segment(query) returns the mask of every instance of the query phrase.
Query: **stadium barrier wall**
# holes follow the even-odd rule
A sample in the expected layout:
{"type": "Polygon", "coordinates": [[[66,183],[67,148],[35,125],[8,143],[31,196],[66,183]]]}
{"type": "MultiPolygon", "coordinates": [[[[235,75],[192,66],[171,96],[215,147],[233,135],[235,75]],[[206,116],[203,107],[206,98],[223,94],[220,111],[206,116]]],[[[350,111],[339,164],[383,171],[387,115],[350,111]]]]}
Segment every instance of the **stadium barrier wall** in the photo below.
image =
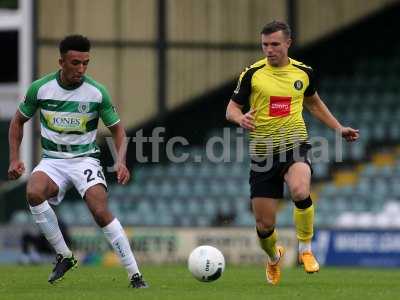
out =
{"type": "MultiPolygon", "coordinates": [[[[263,264],[266,256],[260,248],[253,228],[192,228],[126,227],[127,234],[139,263],[147,264],[185,263],[192,249],[200,245],[208,244],[216,247],[223,252],[228,265],[251,264],[263,264]]],[[[316,230],[313,245],[313,250],[321,265],[332,266],[400,267],[400,230],[326,230],[316,230]]],[[[74,251],[82,263],[94,264],[117,265],[118,261],[100,230],[95,227],[71,227],[70,231],[74,245],[74,251]]],[[[20,245],[22,233],[28,231],[37,232],[37,228],[29,225],[9,225],[0,227],[0,263],[16,263],[21,255],[20,245]]],[[[286,247],[285,266],[292,266],[296,264],[296,256],[297,242],[294,229],[285,228],[278,231],[280,243],[286,247]]]]}
{"type": "MultiPolygon", "coordinates": [[[[227,264],[237,265],[240,264],[264,264],[266,258],[265,254],[259,247],[255,232],[253,228],[167,228],[145,227],[133,228],[127,227],[126,229],[129,240],[135,251],[135,255],[140,263],[160,264],[169,263],[186,263],[188,257],[191,251],[196,247],[202,245],[209,245],[214,246],[221,250],[225,257],[227,264]]],[[[104,260],[106,264],[110,264],[117,263],[117,260],[112,253],[101,232],[93,228],[75,228],[71,231],[75,243],[75,247],[84,253],[106,253],[104,260]]],[[[291,266],[295,264],[297,242],[294,230],[290,229],[281,229],[279,232],[280,243],[285,246],[286,250],[285,264],[291,266]]]]}
{"type": "Polygon", "coordinates": [[[321,264],[331,266],[354,266],[377,267],[400,267],[400,230],[320,230],[315,233],[315,238],[313,242],[313,250],[321,264]]]}
{"type": "MultiPolygon", "coordinates": [[[[251,264],[265,264],[266,254],[259,247],[254,228],[195,228],[125,227],[126,231],[131,244],[134,249],[135,255],[140,264],[186,263],[189,254],[195,247],[206,244],[216,247],[222,251],[228,265],[251,264]]],[[[73,241],[73,250],[81,263],[113,265],[119,264],[118,259],[114,254],[104,237],[102,231],[95,227],[70,227],[69,231],[73,241]]],[[[36,227],[8,225],[0,228],[0,263],[16,263],[21,254],[20,241],[23,231],[35,231],[36,227]]],[[[294,229],[279,229],[279,241],[286,249],[284,264],[291,266],[296,263],[296,257],[297,241],[294,229]]]]}

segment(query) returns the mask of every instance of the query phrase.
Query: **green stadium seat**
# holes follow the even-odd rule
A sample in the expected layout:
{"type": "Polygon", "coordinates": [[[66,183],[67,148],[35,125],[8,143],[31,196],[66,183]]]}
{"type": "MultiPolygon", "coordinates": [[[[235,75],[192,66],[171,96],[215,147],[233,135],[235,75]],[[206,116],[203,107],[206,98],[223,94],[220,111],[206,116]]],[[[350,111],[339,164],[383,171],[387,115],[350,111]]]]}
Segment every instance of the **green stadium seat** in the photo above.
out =
{"type": "Polygon", "coordinates": [[[255,222],[254,217],[249,211],[248,213],[243,213],[239,215],[237,215],[234,221],[234,225],[241,226],[253,227],[255,226],[255,222]]]}

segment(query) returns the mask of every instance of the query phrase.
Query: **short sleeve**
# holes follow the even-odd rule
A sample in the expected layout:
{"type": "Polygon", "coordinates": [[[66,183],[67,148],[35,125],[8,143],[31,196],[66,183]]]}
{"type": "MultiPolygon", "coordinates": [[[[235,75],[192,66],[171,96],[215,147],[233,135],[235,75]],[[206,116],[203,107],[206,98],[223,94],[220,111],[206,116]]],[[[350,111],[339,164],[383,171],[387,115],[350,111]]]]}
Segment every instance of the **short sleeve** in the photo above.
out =
{"type": "Polygon", "coordinates": [[[313,96],[317,90],[317,85],[315,72],[313,69],[309,68],[306,72],[309,78],[309,84],[304,93],[304,96],[309,97],[309,96],[313,96]]]}
{"type": "Polygon", "coordinates": [[[237,86],[233,93],[231,97],[231,99],[240,105],[244,105],[248,103],[250,94],[251,94],[251,72],[247,72],[251,69],[247,69],[241,74],[238,81],[237,86]]]}
{"type": "Polygon", "coordinates": [[[25,117],[30,118],[34,115],[38,107],[38,101],[37,97],[38,89],[36,85],[32,84],[29,88],[25,96],[24,101],[19,104],[19,110],[25,117]]]}
{"type": "Polygon", "coordinates": [[[265,66],[265,64],[262,64],[262,65],[255,67],[248,68],[240,75],[236,89],[235,89],[233,94],[231,97],[231,99],[240,105],[245,105],[249,103],[249,99],[252,91],[252,78],[255,72],[265,66]]]}
{"type": "Polygon", "coordinates": [[[109,127],[114,125],[120,121],[119,115],[116,111],[115,107],[112,105],[111,98],[108,92],[105,88],[101,88],[102,96],[102,101],[100,105],[100,117],[106,126],[109,127]]]}

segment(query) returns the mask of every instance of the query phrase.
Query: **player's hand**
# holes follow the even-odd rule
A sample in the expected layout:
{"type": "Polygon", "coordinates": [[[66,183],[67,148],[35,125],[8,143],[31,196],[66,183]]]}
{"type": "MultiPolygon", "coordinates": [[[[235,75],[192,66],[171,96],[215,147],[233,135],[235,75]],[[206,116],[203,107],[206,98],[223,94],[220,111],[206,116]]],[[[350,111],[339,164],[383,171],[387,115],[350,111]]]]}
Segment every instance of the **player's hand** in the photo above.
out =
{"type": "Polygon", "coordinates": [[[359,137],[359,131],[358,129],[354,129],[350,127],[342,127],[341,130],[341,134],[344,139],[346,139],[347,142],[351,142],[356,141],[359,137]]]}
{"type": "Polygon", "coordinates": [[[247,129],[251,131],[255,129],[255,123],[254,125],[256,109],[252,109],[243,115],[240,121],[239,125],[243,128],[247,129]]]}
{"type": "Polygon", "coordinates": [[[117,179],[118,183],[124,185],[129,181],[130,177],[130,173],[125,164],[123,163],[118,163],[117,168],[117,179]]]}
{"type": "Polygon", "coordinates": [[[24,164],[22,161],[17,160],[15,161],[11,161],[9,166],[8,173],[8,178],[11,180],[15,180],[17,179],[24,173],[25,169],[24,164]]]}

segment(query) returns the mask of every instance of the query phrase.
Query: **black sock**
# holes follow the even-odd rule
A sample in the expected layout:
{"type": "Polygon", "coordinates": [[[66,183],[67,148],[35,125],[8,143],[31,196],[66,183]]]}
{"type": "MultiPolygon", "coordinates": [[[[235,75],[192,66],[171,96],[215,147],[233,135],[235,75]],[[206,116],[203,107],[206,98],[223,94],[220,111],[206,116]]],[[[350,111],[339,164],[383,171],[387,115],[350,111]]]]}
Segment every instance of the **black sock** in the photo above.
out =
{"type": "Polygon", "coordinates": [[[299,201],[294,201],[295,206],[300,209],[305,209],[309,207],[313,204],[312,201],[311,197],[309,195],[309,197],[303,200],[299,201]]]}
{"type": "Polygon", "coordinates": [[[275,228],[270,229],[272,230],[267,231],[263,231],[261,232],[257,229],[256,229],[258,237],[261,239],[265,239],[271,236],[273,233],[275,229],[275,228]]]}

